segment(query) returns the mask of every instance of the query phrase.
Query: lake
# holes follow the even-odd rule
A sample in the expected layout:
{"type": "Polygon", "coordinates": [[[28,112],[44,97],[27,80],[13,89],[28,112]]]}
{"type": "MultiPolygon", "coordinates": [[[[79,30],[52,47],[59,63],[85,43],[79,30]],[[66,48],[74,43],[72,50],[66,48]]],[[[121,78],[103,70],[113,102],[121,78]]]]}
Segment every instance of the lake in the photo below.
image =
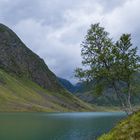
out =
{"type": "Polygon", "coordinates": [[[0,140],[92,140],[96,139],[96,137],[104,133],[109,131],[119,120],[125,117],[125,113],[119,112],[115,113],[107,112],[93,112],[89,113],[0,113],[0,140]]]}

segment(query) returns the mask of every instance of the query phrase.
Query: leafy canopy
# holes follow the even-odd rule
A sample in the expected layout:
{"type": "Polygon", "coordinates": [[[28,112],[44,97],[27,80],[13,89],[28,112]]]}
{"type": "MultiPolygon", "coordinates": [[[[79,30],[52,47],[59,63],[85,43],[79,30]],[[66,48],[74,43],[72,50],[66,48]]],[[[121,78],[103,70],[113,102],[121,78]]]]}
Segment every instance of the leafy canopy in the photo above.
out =
{"type": "Polygon", "coordinates": [[[129,34],[123,34],[118,41],[114,43],[110,37],[109,38],[109,33],[105,31],[105,30],[102,26],[101,28],[98,22],[97,24],[91,25],[90,29],[88,31],[84,41],[81,45],[82,49],[81,52],[82,60],[83,58],[82,63],[85,68],[84,69],[80,68],[76,69],[76,76],[82,80],[91,81],[95,80],[96,78],[97,83],[95,87],[96,87],[97,91],[102,92],[103,88],[114,83],[119,82],[117,83],[123,82],[126,84],[131,84],[127,82],[131,82],[134,76],[132,75],[139,71],[139,63],[140,59],[138,55],[137,54],[137,47],[132,47],[131,39],[131,35],[129,34]]]}

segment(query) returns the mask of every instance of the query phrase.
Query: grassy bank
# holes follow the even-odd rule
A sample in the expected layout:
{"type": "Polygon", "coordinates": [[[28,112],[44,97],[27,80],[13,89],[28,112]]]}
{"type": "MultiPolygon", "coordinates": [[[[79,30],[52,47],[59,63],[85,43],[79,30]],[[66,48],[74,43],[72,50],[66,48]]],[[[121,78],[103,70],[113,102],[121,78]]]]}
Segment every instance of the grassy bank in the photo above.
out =
{"type": "Polygon", "coordinates": [[[99,140],[140,140],[140,111],[138,112],[137,112],[127,118],[123,120],[113,129],[107,134],[105,134],[98,139],[99,140]]]}
{"type": "Polygon", "coordinates": [[[64,112],[71,111],[93,111],[94,109],[93,107],[70,94],[66,91],[56,92],[51,92],[42,88],[35,83],[27,79],[17,77],[9,74],[0,69],[0,111],[3,112],[19,111],[22,112],[26,111],[29,112],[34,111],[53,112],[66,111],[64,112]]]}

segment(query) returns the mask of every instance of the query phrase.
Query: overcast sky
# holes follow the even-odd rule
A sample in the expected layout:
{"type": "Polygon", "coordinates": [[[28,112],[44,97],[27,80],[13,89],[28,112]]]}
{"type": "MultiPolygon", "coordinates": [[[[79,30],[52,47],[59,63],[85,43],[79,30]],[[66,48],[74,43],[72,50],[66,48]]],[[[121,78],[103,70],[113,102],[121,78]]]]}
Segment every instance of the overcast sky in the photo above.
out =
{"type": "Polygon", "coordinates": [[[0,0],[0,22],[8,26],[16,32],[16,33],[27,46],[45,60],[46,63],[53,72],[58,76],[65,78],[74,82],[74,68],[81,66],[80,45],[83,40],[90,25],[99,22],[105,27],[108,32],[110,32],[110,36],[116,39],[123,33],[132,33],[133,40],[135,45],[139,45],[140,29],[140,0],[0,0]]]}

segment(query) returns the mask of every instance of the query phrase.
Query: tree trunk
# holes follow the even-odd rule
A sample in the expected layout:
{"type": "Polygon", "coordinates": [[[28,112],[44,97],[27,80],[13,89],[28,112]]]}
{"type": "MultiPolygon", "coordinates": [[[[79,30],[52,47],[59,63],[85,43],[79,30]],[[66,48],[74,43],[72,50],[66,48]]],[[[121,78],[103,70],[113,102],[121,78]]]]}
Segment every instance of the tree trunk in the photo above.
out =
{"type": "Polygon", "coordinates": [[[128,103],[130,111],[130,115],[131,114],[134,112],[131,102],[131,86],[129,82],[128,85],[128,103]]]}
{"type": "Polygon", "coordinates": [[[133,113],[133,109],[131,103],[131,94],[130,89],[129,87],[128,95],[127,99],[126,97],[123,97],[121,96],[122,92],[121,94],[117,87],[114,81],[113,83],[113,87],[117,96],[119,101],[120,101],[121,107],[122,110],[126,112],[127,115],[129,115],[133,113]]]}

